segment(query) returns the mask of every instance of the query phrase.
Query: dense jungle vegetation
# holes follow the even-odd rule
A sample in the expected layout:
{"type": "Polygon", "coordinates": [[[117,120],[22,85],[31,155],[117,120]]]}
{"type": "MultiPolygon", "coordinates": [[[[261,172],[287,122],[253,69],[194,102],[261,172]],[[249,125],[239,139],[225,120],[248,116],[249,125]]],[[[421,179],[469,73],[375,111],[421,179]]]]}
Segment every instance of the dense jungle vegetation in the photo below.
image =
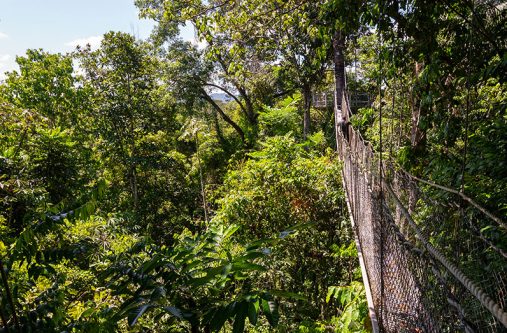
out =
{"type": "MultiPolygon", "coordinates": [[[[52,54],[36,48],[17,58],[19,70],[10,72],[0,86],[0,332],[269,332],[366,332],[371,330],[352,229],[350,225],[335,147],[335,120],[332,102],[322,109],[313,107],[312,93],[330,92],[341,106],[342,91],[369,96],[369,104],[354,108],[350,120],[377,148],[379,143],[379,108],[384,108],[383,136],[384,150],[394,161],[416,175],[465,192],[503,220],[507,214],[507,33],[505,4],[500,1],[352,0],[247,0],[135,0],[141,16],[158,22],[149,40],[139,40],[123,32],[107,32],[98,50],[82,47],[69,54],[52,54]],[[178,38],[181,25],[193,25],[203,48],[178,38]],[[213,98],[217,92],[229,95],[229,103],[213,98]]],[[[493,226],[484,231],[498,247],[507,250],[507,235],[493,226]]]]}

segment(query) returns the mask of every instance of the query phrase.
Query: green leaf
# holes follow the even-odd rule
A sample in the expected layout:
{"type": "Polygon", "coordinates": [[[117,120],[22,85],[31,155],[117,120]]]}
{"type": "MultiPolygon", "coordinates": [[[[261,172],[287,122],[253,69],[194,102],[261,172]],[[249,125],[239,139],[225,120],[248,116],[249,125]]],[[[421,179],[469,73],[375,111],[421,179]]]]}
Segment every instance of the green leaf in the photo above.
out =
{"type": "Polygon", "coordinates": [[[261,257],[265,256],[266,255],[262,252],[256,251],[251,251],[253,252],[249,252],[245,255],[237,259],[240,260],[252,260],[261,257]]]}
{"type": "Polygon", "coordinates": [[[266,271],[266,269],[264,266],[248,262],[244,262],[240,261],[241,262],[237,262],[233,263],[233,270],[236,271],[266,271]]]}
{"type": "Polygon", "coordinates": [[[344,305],[348,304],[351,300],[352,298],[352,294],[350,289],[346,288],[341,288],[340,304],[344,305]]]}
{"type": "Polygon", "coordinates": [[[236,315],[234,320],[233,329],[233,333],[242,333],[244,330],[245,326],[245,322],[247,315],[249,307],[248,306],[248,302],[244,301],[240,303],[238,303],[236,310],[236,315]]]}
{"type": "Polygon", "coordinates": [[[181,310],[173,306],[168,306],[170,307],[164,307],[164,310],[169,313],[178,318],[179,319],[184,319],[183,315],[181,310]]]}
{"type": "Polygon", "coordinates": [[[143,305],[142,305],[129,312],[128,318],[128,322],[130,326],[136,325],[135,324],[140,317],[141,316],[151,307],[153,306],[149,304],[145,304],[143,305]]]}
{"type": "Polygon", "coordinates": [[[161,265],[161,257],[159,254],[155,254],[152,259],[144,263],[142,267],[141,268],[141,272],[145,274],[148,273],[156,267],[161,265]]]}
{"type": "Polygon", "coordinates": [[[81,313],[80,318],[85,318],[91,315],[96,310],[93,308],[89,308],[87,309],[81,313]]]}
{"type": "Polygon", "coordinates": [[[327,292],[326,299],[326,303],[329,303],[330,300],[332,295],[335,293],[336,287],[334,286],[330,286],[332,287],[329,287],[327,292]]]}
{"type": "Polygon", "coordinates": [[[219,331],[223,326],[230,315],[230,309],[233,307],[230,305],[226,307],[222,306],[219,306],[216,310],[210,322],[211,330],[214,331],[219,331]]]}
{"type": "Polygon", "coordinates": [[[233,225],[229,227],[225,230],[223,237],[223,239],[227,239],[235,233],[239,228],[239,226],[235,225],[233,225]]]}
{"type": "Polygon", "coordinates": [[[253,302],[249,302],[248,305],[248,316],[249,320],[252,325],[256,325],[258,318],[259,305],[259,301],[258,299],[253,302]]]}
{"type": "Polygon", "coordinates": [[[274,301],[266,300],[267,299],[262,299],[261,304],[261,308],[269,323],[272,327],[276,327],[278,323],[279,317],[279,315],[277,307],[274,301]]]}
{"type": "Polygon", "coordinates": [[[222,276],[226,276],[231,272],[232,268],[232,264],[229,264],[225,265],[222,271],[222,276]]]}

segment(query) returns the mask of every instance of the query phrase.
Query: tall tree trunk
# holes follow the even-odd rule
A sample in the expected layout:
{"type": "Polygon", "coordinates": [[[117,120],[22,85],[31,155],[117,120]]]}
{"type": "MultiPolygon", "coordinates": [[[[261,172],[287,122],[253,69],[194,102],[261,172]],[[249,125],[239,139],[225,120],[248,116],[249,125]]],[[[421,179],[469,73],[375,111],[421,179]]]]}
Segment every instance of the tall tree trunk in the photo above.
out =
{"type": "Polygon", "coordinates": [[[131,82],[130,75],[127,75],[127,93],[130,123],[130,131],[131,141],[130,143],[131,149],[129,165],[130,163],[130,182],[132,193],[133,204],[134,212],[137,213],[138,207],[138,187],[137,183],[136,162],[137,153],[136,150],[135,133],[136,127],[134,113],[134,107],[133,103],[132,96],[133,95],[131,82]]]}
{"type": "Polygon", "coordinates": [[[311,120],[310,113],[312,98],[312,94],[311,87],[308,83],[303,86],[303,99],[304,103],[303,118],[303,136],[305,140],[310,133],[311,129],[311,120]]]}
{"type": "Polygon", "coordinates": [[[130,169],[129,174],[131,188],[134,212],[138,213],[137,212],[138,208],[138,190],[137,169],[136,171],[137,163],[136,159],[137,157],[137,152],[135,138],[135,126],[133,116],[131,119],[131,134],[132,136],[130,146],[131,144],[130,162],[129,160],[130,169]]]}
{"type": "Polygon", "coordinates": [[[204,99],[211,104],[214,109],[218,112],[224,121],[225,121],[232,126],[239,135],[243,144],[247,144],[246,142],[245,135],[243,131],[240,126],[233,121],[221,108],[206,92],[203,88],[201,92],[201,94],[204,99]]]}
{"type": "Polygon", "coordinates": [[[419,127],[419,122],[421,114],[421,107],[419,106],[412,106],[411,123],[411,147],[416,148],[419,144],[422,138],[422,132],[419,127]]]}
{"type": "MultiPolygon", "coordinates": [[[[11,291],[9,285],[8,281],[7,272],[5,268],[1,259],[0,260],[0,274],[4,290],[5,290],[5,295],[7,299],[7,302],[11,308],[12,316],[16,330],[16,331],[20,333],[21,329],[16,312],[16,310],[11,291]]],[[[7,332],[8,330],[9,332],[9,328],[8,326],[4,324],[7,332]]],[[[6,318],[1,319],[6,321],[6,318]]],[[[2,317],[6,317],[3,314],[2,317]]]]}
{"type": "Polygon", "coordinates": [[[136,168],[136,164],[134,163],[131,167],[131,184],[133,203],[134,210],[137,214],[139,197],[138,194],[138,185],[136,168]]]}
{"type": "MultiPolygon", "coordinates": [[[[423,111],[421,105],[420,96],[414,96],[414,92],[412,87],[411,92],[410,104],[411,108],[411,145],[413,149],[417,149],[423,141],[424,136],[424,132],[420,129],[419,125],[421,117],[423,111]]],[[[416,62],[414,68],[414,77],[417,79],[419,75],[423,68],[423,64],[416,62]]],[[[429,90],[429,87],[426,88],[429,90]]]]}
{"type": "Polygon", "coordinates": [[[257,125],[257,121],[258,115],[255,111],[254,106],[250,97],[244,88],[239,85],[240,84],[235,84],[235,86],[237,90],[243,99],[244,100],[247,113],[248,117],[247,117],[250,124],[250,125],[255,126],[257,125]]]}
{"type": "Polygon", "coordinates": [[[345,44],[345,39],[343,33],[339,30],[334,33],[333,39],[333,55],[335,82],[335,92],[334,90],[335,98],[334,112],[335,118],[335,132],[337,145],[338,147],[338,142],[339,124],[343,115],[348,120],[348,114],[346,110],[342,110],[343,98],[345,91],[345,60],[344,56],[345,44]]]}
{"type": "Polygon", "coordinates": [[[225,145],[223,146],[227,145],[227,141],[223,135],[223,134],[222,130],[220,126],[218,117],[217,112],[211,112],[211,116],[213,120],[213,124],[219,140],[220,144],[225,145]]]}

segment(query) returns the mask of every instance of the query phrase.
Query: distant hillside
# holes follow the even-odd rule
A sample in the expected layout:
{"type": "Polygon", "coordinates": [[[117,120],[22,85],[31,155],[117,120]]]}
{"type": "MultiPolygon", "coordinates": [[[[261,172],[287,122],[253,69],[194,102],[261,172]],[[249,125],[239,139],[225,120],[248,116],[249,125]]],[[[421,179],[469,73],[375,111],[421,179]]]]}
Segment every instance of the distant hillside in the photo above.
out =
{"type": "Polygon", "coordinates": [[[233,99],[231,96],[225,93],[212,93],[210,95],[213,100],[222,102],[226,103],[232,101],[233,99]]]}

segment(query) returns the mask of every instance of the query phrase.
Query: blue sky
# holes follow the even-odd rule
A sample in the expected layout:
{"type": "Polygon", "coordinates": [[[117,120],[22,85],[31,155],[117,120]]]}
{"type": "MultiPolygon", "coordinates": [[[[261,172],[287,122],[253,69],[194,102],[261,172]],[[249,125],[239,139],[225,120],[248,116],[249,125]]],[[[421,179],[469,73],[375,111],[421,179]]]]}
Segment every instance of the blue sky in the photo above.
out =
{"type": "MultiPolygon", "coordinates": [[[[102,35],[111,30],[132,33],[142,39],[148,37],[153,26],[153,22],[139,19],[137,9],[134,5],[134,0],[0,0],[0,80],[4,78],[4,72],[16,69],[15,56],[25,54],[26,49],[41,48],[47,51],[65,53],[73,50],[77,44],[89,43],[93,46],[98,46],[102,35]]],[[[188,27],[183,30],[182,36],[186,39],[192,39],[192,28],[188,27]]]]}

